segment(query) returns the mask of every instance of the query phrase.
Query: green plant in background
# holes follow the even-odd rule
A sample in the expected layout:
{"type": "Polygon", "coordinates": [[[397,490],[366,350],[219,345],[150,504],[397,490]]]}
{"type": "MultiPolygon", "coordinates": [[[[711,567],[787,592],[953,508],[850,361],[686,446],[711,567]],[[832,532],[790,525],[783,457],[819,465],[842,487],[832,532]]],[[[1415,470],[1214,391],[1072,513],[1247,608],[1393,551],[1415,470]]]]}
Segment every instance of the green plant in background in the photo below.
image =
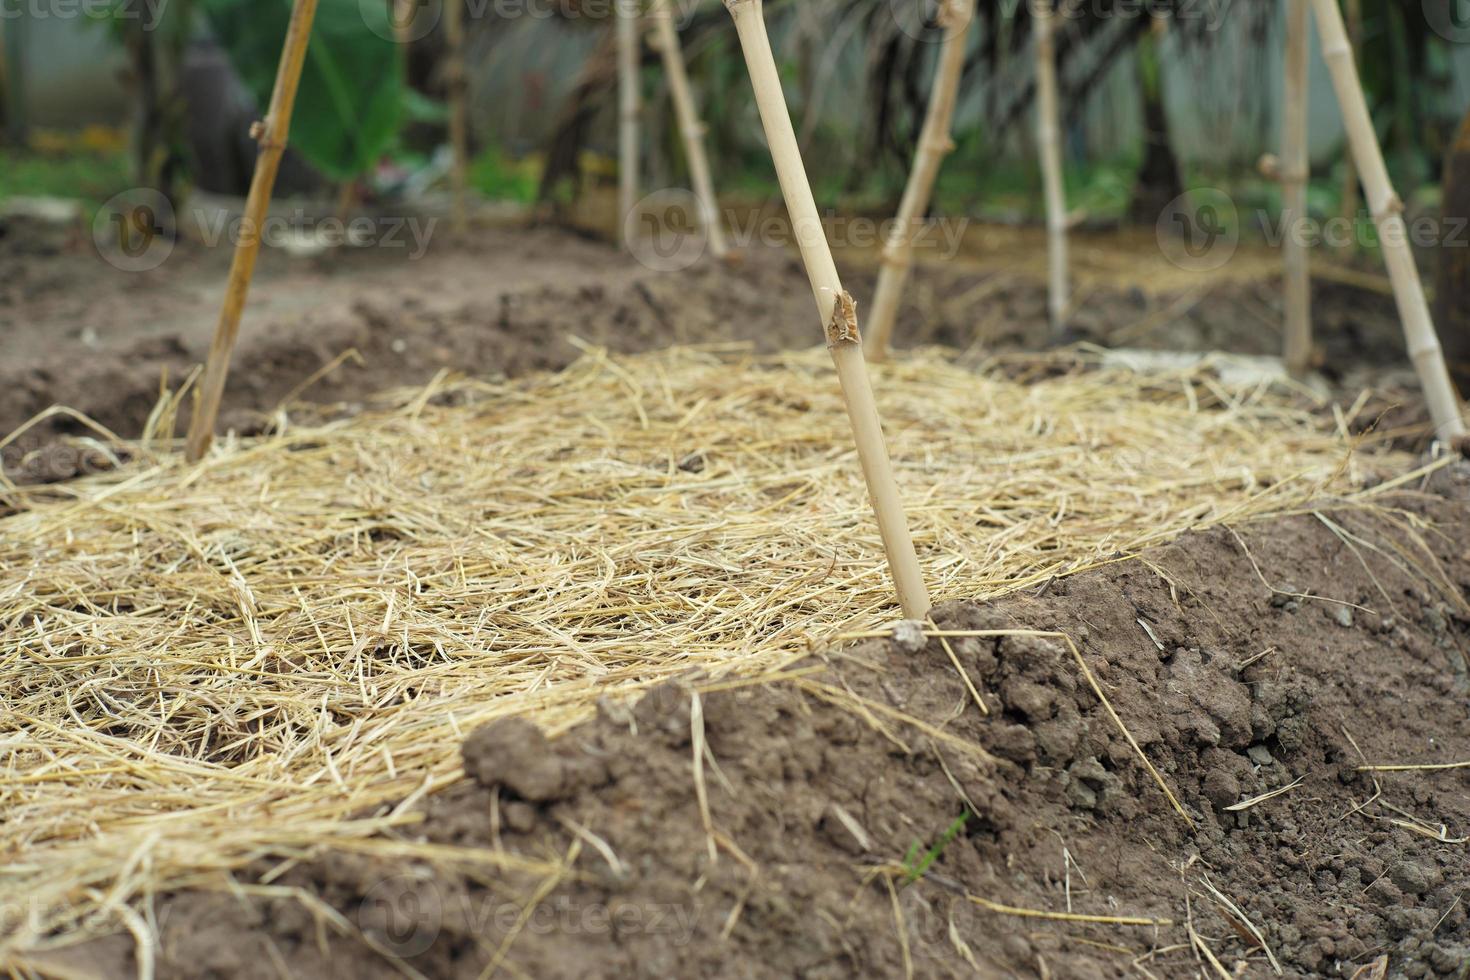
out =
{"type": "Polygon", "coordinates": [[[470,167],[469,178],[470,185],[483,196],[492,200],[507,200],[528,204],[535,202],[541,176],[542,166],[539,158],[529,157],[518,160],[511,159],[497,147],[492,145],[475,158],[470,167]]]}
{"type": "MultiPolygon", "coordinates": [[[[402,62],[395,45],[386,3],[360,3],[356,0],[320,0],[292,120],[289,144],[323,174],[340,182],[366,173],[392,145],[404,116],[406,96],[402,62]]],[[[289,0],[203,0],[204,11],[239,75],[262,107],[268,104],[292,5],[289,0]]]]}
{"type": "Polygon", "coordinates": [[[51,197],[80,199],[83,203],[89,220],[103,202],[131,182],[130,158],[122,148],[69,149],[50,152],[6,149],[0,152],[0,200],[15,197],[51,197]]]}

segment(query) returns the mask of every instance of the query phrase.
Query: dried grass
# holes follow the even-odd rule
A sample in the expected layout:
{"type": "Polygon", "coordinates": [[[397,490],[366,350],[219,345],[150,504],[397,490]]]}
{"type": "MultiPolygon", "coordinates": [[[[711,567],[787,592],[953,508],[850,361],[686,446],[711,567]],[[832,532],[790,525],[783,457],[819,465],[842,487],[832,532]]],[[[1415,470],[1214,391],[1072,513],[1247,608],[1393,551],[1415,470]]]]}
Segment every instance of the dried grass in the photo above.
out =
{"type": "MultiPolygon", "coordinates": [[[[228,440],[196,467],[147,443],[132,448],[142,458],[119,471],[56,487],[0,492],[17,513],[0,520],[0,687],[7,709],[0,726],[0,928],[0,955],[87,930],[145,929],[149,896],[164,888],[209,882],[261,855],[291,858],[329,847],[505,866],[550,879],[567,873],[567,863],[415,844],[381,831],[413,820],[413,801],[459,776],[458,741],[467,730],[497,717],[528,714],[555,734],[589,715],[598,696],[621,697],[696,668],[712,683],[772,676],[828,638],[895,619],[891,593],[839,398],[824,351],[760,359],[739,350],[681,349],[617,360],[594,351],[564,372],[497,385],[451,380],[383,396],[360,416],[312,421],[305,408],[277,414],[277,433],[254,441],[228,440]]],[[[1403,470],[1408,458],[1358,452],[1285,394],[1224,388],[1201,367],[1147,377],[1105,370],[1023,384],[971,372],[927,351],[883,369],[876,381],[924,569],[937,598],[991,596],[1098,565],[1197,527],[1300,509],[1314,499],[1351,496],[1360,466],[1403,470]]]]}

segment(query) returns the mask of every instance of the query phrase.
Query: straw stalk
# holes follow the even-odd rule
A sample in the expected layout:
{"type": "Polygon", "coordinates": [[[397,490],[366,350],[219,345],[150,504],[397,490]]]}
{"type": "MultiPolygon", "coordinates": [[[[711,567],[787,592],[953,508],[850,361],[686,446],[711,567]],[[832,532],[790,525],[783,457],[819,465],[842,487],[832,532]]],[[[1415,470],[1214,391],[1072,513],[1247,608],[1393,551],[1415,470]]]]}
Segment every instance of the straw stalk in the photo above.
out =
{"type": "Polygon", "coordinates": [[[252,135],[258,139],[259,154],[247,197],[240,235],[231,266],[220,316],[213,338],[187,438],[187,457],[192,463],[202,458],[210,446],[228,369],[261,243],[261,230],[265,220],[274,184],[289,133],[293,106],[318,0],[295,0],[266,119],[252,127],[252,135]]]}
{"type": "Polygon", "coordinates": [[[870,494],[900,605],[906,618],[919,619],[929,612],[930,603],[890,462],[862,350],[854,300],[843,288],[820,220],[789,115],[763,16],[762,0],[724,0],[734,20],[792,228],[796,236],[840,382],[867,487],[870,494]]]}
{"type": "Polygon", "coordinates": [[[898,307],[913,264],[913,250],[918,224],[927,212],[934,184],[944,157],[952,151],[951,128],[965,56],[965,42],[975,9],[974,0],[944,0],[939,18],[945,29],[939,63],[914,162],[895,223],[883,249],[866,350],[869,360],[880,361],[886,359],[898,307]]]}
{"type": "Polygon", "coordinates": [[[1312,0],[1319,36],[1348,135],[1351,150],[1378,233],[1383,256],[1391,280],[1410,355],[1423,388],[1437,436],[1453,444],[1463,443],[1466,433],[1461,406],[1450,380],[1442,350],[1435,332],[1415,262],[1409,251],[1401,201],[1390,184],[1382,153],[1371,120],[1337,0],[1312,0]]]}

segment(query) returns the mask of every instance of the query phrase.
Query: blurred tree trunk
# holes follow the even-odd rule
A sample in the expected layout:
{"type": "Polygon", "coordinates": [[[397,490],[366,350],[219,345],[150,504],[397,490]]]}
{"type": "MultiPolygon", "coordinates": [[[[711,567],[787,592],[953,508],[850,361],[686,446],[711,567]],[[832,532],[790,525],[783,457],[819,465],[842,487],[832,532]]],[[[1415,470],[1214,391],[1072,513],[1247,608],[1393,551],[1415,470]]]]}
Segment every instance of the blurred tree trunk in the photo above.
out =
{"type": "Polygon", "coordinates": [[[1148,225],[1156,222],[1168,203],[1184,193],[1180,169],[1169,138],[1167,117],[1164,104],[1159,49],[1163,34],[1163,20],[1154,20],[1153,29],[1144,32],[1139,39],[1136,52],[1137,68],[1140,85],[1145,146],[1143,159],[1135,179],[1129,211],[1130,221],[1148,225]]]}
{"type": "Polygon", "coordinates": [[[1442,188],[1443,233],[1439,250],[1439,265],[1436,288],[1436,325],[1451,373],[1463,395],[1470,391],[1470,227],[1465,226],[1470,220],[1470,112],[1462,120],[1445,159],[1442,188]]]}

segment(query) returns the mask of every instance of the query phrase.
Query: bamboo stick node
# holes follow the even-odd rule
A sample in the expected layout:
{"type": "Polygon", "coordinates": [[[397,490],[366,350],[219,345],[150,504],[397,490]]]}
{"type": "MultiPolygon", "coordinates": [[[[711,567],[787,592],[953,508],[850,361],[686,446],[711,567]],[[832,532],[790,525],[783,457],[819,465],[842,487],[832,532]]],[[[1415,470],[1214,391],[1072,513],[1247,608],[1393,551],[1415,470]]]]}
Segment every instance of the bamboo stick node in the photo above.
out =
{"type": "Polygon", "coordinates": [[[844,290],[837,297],[833,307],[832,316],[826,328],[827,347],[832,348],[842,344],[861,344],[861,338],[858,326],[857,309],[856,301],[850,293],[844,290]]]}

